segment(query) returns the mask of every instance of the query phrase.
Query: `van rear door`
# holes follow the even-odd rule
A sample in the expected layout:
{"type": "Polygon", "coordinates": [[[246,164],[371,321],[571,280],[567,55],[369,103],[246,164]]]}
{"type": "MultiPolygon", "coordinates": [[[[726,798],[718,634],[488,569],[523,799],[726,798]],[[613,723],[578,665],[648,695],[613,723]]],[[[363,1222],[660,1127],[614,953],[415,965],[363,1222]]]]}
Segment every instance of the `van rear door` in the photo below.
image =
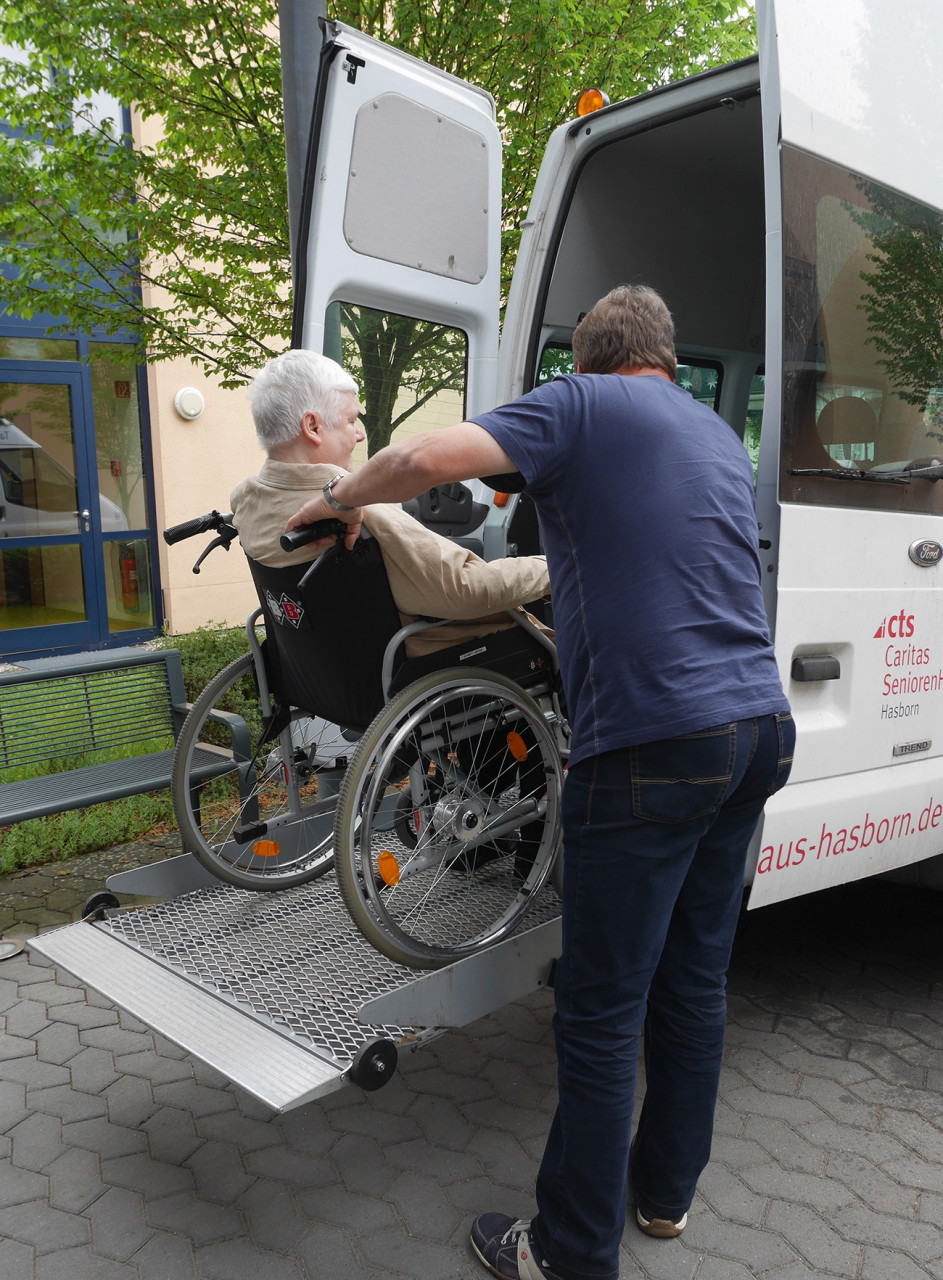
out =
{"type": "Polygon", "coordinates": [[[924,859],[943,850],[943,489],[936,479],[943,454],[943,212],[943,164],[938,143],[943,15],[936,0],[916,0],[903,11],[890,0],[845,0],[829,6],[810,0],[761,0],[757,3],[767,202],[767,351],[765,423],[781,420],[781,441],[770,431],[760,446],[758,488],[764,567],[779,659],[800,732],[792,783],[768,807],[750,903],[751,907],[924,859]]]}
{"type": "MultiPolygon", "coordinates": [[[[407,379],[419,399],[435,400],[435,367],[441,368],[440,382],[461,393],[449,420],[492,407],[495,399],[500,273],[501,145],[491,95],[338,23],[326,23],[302,214],[292,343],[355,362],[364,400],[370,397],[369,339],[378,351],[406,335],[417,352],[430,333],[434,339],[424,358],[417,354],[407,379]],[[443,329],[417,332],[404,323],[414,319],[443,329]]],[[[411,415],[410,425],[432,425],[411,415]]]]}

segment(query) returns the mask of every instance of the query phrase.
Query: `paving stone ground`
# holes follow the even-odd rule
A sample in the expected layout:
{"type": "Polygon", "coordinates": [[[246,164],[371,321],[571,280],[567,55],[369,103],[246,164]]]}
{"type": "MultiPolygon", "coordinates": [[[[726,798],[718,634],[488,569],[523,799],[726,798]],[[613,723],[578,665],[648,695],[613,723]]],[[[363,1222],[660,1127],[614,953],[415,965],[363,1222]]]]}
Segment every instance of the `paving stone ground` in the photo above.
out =
{"type": "MultiPolygon", "coordinates": [[[[470,1256],[466,1238],[473,1214],[490,1208],[530,1216],[534,1176],[556,1099],[549,995],[536,994],[406,1057],[390,1085],[369,1096],[351,1087],[278,1118],[168,1042],[38,957],[22,954],[0,964],[0,1279],[9,1280],[472,1280],[485,1274],[470,1256]]],[[[713,1153],[683,1238],[654,1242],[628,1226],[623,1245],[622,1280],[830,1280],[943,1280],[943,896],[870,882],[743,916],[730,982],[729,1026],[713,1153]]],[[[0,927],[21,937],[50,922],[33,918],[0,927]]],[[[4,882],[5,902],[24,889],[21,880],[4,882]]],[[[70,912],[64,893],[51,911],[70,912]]]]}

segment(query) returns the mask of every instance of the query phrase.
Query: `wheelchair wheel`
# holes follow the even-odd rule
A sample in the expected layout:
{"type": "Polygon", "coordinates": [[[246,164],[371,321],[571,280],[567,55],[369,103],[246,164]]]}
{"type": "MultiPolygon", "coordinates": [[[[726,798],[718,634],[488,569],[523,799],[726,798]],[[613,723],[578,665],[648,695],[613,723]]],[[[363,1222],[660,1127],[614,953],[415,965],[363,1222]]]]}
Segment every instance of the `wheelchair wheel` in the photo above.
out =
{"type": "Polygon", "coordinates": [[[558,847],[562,765],[552,734],[538,705],[512,681],[489,671],[451,669],[422,677],[395,696],[372,723],[357,746],[341,788],[335,827],[336,869],[343,897],[358,927],[377,949],[397,962],[421,968],[436,968],[500,941],[516,926],[545,882],[558,847]]]}
{"type": "Polygon", "coordinates": [[[343,740],[337,727],[298,714],[274,737],[265,732],[265,713],[261,704],[250,653],[229,664],[204,688],[179,733],[173,764],[171,790],[176,819],[186,846],[212,874],[231,884],[254,890],[275,890],[313,880],[333,866],[333,830],[339,786],[352,746],[343,740]]]}

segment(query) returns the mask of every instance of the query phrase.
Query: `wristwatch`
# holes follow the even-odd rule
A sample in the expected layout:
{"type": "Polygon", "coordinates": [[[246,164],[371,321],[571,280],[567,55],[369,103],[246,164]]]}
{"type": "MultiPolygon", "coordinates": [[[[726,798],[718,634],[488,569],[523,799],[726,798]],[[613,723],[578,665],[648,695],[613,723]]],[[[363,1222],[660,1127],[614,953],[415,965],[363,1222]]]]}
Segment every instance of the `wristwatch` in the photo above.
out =
{"type": "Polygon", "coordinates": [[[340,503],[333,495],[332,490],[334,485],[348,473],[342,473],[335,474],[324,486],[322,492],[324,499],[333,510],[340,512],[348,512],[355,508],[340,503]]]}

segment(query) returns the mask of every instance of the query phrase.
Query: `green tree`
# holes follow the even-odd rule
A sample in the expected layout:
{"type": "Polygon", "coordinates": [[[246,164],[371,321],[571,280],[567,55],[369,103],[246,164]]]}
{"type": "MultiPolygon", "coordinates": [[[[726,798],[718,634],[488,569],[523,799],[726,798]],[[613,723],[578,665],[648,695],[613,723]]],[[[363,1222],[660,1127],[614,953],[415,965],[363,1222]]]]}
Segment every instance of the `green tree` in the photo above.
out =
{"type": "Polygon", "coordinates": [[[64,317],[74,329],[135,330],[152,360],[185,354],[232,386],[286,342],[288,303],[287,229],[279,54],[273,26],[274,0],[219,0],[194,6],[187,0],[151,0],[133,6],[124,0],[94,0],[79,8],[64,0],[5,4],[0,21],[2,43],[28,52],[0,64],[0,116],[10,127],[0,146],[0,232],[11,271],[4,298],[8,310],[29,316],[42,311],[64,317]],[[120,103],[133,104],[142,120],[162,119],[164,126],[159,142],[135,150],[123,129],[120,103]]]}
{"type": "MultiPolygon", "coordinates": [[[[135,331],[150,360],[185,355],[228,387],[245,383],[261,362],[287,345],[290,328],[290,280],[276,0],[142,0],[90,0],[80,7],[67,0],[8,0],[0,16],[0,41],[24,53],[0,61],[0,117],[9,127],[0,137],[0,231],[9,270],[4,302],[10,313],[61,315],[69,328],[135,331]],[[164,122],[159,142],[132,148],[116,103],[132,104],[140,119],[164,122]]],[[[392,0],[388,3],[337,3],[332,15],[491,91],[505,143],[504,277],[508,278],[541,152],[551,128],[572,115],[578,90],[595,84],[617,99],[753,51],[752,16],[738,0],[483,0],[473,7],[453,0],[392,0]]],[[[420,399],[456,381],[455,352],[440,329],[437,362],[429,360],[429,329],[407,319],[381,326],[348,308],[348,334],[361,356],[373,448],[390,436],[398,388],[413,383],[420,399]]]]}

